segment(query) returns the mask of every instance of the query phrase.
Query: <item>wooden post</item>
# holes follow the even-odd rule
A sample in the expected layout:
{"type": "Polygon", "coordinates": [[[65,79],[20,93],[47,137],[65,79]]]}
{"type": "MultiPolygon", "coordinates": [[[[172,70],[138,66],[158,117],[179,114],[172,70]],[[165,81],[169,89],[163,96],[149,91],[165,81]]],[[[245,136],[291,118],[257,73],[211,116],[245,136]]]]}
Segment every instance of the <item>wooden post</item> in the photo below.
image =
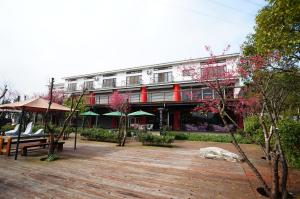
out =
{"type": "Polygon", "coordinates": [[[0,136],[0,155],[2,155],[3,144],[3,140],[4,140],[2,136],[0,136]]]}
{"type": "Polygon", "coordinates": [[[12,137],[8,137],[6,147],[6,155],[9,156],[10,156],[11,147],[12,137]]]}
{"type": "MultiPolygon", "coordinates": [[[[16,148],[15,155],[15,160],[17,160],[19,145],[20,138],[22,126],[24,114],[24,109],[22,109],[20,120],[19,124],[20,122],[20,130],[18,131],[18,135],[16,148]]],[[[10,152],[10,145],[9,147],[9,154],[10,152]]]]}

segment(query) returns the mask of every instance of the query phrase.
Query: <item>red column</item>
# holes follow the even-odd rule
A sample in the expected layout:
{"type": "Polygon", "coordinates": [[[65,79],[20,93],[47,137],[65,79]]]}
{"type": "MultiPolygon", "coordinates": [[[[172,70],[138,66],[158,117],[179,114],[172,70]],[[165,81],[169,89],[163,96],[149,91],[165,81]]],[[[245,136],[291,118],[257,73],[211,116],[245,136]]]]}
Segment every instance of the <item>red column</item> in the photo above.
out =
{"type": "Polygon", "coordinates": [[[174,86],[173,93],[173,98],[175,102],[180,102],[181,100],[181,89],[179,84],[175,84],[174,86]]]}
{"type": "Polygon", "coordinates": [[[94,92],[90,92],[89,98],[89,102],[91,106],[95,105],[95,93],[94,92]]]}
{"type": "Polygon", "coordinates": [[[141,89],[141,100],[140,98],[141,102],[147,102],[147,90],[146,86],[142,86],[141,89]]]}
{"type": "Polygon", "coordinates": [[[180,115],[180,111],[178,110],[177,109],[174,113],[173,128],[175,130],[180,130],[181,128],[180,115]]]}

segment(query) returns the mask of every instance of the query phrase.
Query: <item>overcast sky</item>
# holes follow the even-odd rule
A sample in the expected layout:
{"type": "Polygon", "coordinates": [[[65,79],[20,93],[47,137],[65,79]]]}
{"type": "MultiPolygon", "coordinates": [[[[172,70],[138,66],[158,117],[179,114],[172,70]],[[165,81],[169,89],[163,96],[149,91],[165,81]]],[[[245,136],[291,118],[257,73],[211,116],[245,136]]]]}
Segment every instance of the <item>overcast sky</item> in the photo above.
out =
{"type": "Polygon", "coordinates": [[[46,92],[46,85],[51,77],[55,77],[56,83],[62,82],[61,77],[151,64],[200,57],[209,55],[204,49],[204,45],[210,45],[218,55],[227,44],[231,45],[230,53],[239,52],[246,35],[252,32],[255,21],[255,14],[266,3],[262,0],[118,0],[53,0],[49,1],[37,0],[16,1],[8,0],[0,0],[0,83],[6,82],[13,88],[18,90],[22,94],[30,95],[36,92],[46,92]]]}

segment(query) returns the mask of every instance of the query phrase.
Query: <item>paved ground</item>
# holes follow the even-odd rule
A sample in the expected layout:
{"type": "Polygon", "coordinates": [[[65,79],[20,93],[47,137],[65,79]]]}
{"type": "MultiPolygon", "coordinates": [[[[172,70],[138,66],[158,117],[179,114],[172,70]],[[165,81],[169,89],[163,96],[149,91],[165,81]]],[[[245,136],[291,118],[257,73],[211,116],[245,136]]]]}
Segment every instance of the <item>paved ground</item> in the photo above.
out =
{"type": "MultiPolygon", "coordinates": [[[[80,141],[76,152],[72,150],[73,142],[67,141],[64,152],[60,154],[61,159],[50,163],[40,161],[41,154],[45,154],[45,151],[30,153],[28,157],[20,157],[18,161],[14,161],[12,157],[0,156],[0,198],[125,198],[173,198],[184,199],[193,198],[197,199],[202,198],[262,198],[255,192],[258,184],[254,176],[245,163],[235,163],[217,160],[201,159],[198,155],[199,147],[216,146],[235,152],[233,146],[229,144],[202,142],[176,142],[173,148],[141,146],[140,143],[133,142],[122,148],[110,143],[80,141]]],[[[269,179],[269,169],[265,160],[260,159],[262,154],[256,145],[242,145],[250,155],[252,161],[264,172],[264,176],[269,179]]],[[[300,195],[300,171],[291,171],[289,185],[292,192],[300,195]]]]}

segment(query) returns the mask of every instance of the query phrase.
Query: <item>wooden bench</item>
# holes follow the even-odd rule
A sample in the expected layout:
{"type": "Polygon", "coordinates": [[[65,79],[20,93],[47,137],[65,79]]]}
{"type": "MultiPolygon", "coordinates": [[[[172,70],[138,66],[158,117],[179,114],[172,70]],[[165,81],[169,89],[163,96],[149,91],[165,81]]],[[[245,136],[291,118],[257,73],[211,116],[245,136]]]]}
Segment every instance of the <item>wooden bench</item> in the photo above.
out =
{"type": "MultiPolygon", "coordinates": [[[[17,142],[16,138],[14,137],[15,138],[8,136],[0,136],[0,154],[5,153],[6,153],[7,156],[10,156],[11,150],[11,148],[12,144],[16,144],[17,142]],[[5,147],[5,151],[4,149],[5,147]]],[[[40,138],[42,137],[32,139],[32,137],[24,138],[20,138],[22,139],[18,142],[21,144],[26,143],[34,143],[38,142],[41,143],[45,143],[47,142],[47,138],[40,138]]]]}
{"type": "MultiPolygon", "coordinates": [[[[41,143],[29,144],[21,146],[21,155],[23,156],[27,156],[28,149],[30,148],[41,147],[37,149],[45,148],[45,147],[50,145],[50,143],[48,142],[46,143],[41,143]]],[[[58,142],[57,145],[57,149],[60,153],[63,149],[63,144],[66,142],[58,142]]]]}

